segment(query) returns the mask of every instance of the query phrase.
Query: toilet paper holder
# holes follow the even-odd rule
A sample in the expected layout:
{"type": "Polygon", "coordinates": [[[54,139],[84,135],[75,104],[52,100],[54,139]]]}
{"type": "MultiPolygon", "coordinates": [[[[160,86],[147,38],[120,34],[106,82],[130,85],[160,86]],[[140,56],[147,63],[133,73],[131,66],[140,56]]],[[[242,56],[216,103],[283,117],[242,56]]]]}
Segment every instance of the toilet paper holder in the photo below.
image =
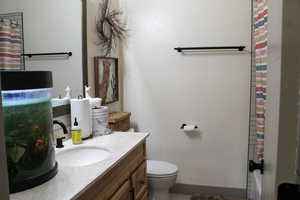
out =
{"type": "MultiPolygon", "coordinates": [[[[180,129],[184,130],[186,126],[189,126],[186,124],[182,124],[181,128],[180,129]]],[[[194,126],[194,129],[198,129],[198,126],[196,125],[191,125],[194,126]]]]}

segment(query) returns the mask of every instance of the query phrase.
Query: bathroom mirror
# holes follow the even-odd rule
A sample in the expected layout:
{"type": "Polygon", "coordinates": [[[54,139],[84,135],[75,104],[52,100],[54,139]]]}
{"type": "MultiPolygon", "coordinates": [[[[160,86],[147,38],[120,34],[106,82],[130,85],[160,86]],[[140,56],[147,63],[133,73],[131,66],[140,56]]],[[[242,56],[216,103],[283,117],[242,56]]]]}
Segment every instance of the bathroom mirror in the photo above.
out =
{"type": "Polygon", "coordinates": [[[84,94],[83,87],[87,82],[87,75],[86,71],[87,67],[86,32],[86,0],[40,0],[42,1],[30,0],[23,1],[17,0],[1,0],[0,14],[15,13],[23,13],[24,41],[24,54],[31,54],[67,52],[72,52],[72,56],[66,55],[38,56],[30,57],[25,55],[25,70],[32,71],[52,71],[53,75],[53,98],[65,96],[65,89],[68,85],[72,90],[72,97],[84,94]]]}
{"type": "MultiPolygon", "coordinates": [[[[103,56],[103,53],[98,44],[98,38],[95,29],[95,25],[96,19],[99,13],[99,0],[75,0],[71,1],[67,0],[40,0],[42,1],[30,0],[23,1],[17,0],[3,0],[1,3],[0,14],[20,12],[23,14],[24,42],[24,54],[48,53],[67,52],[72,52],[72,56],[49,56],[25,57],[25,69],[31,71],[52,71],[53,75],[53,98],[64,97],[67,85],[72,88],[71,96],[76,97],[80,95],[84,95],[84,86],[88,84],[91,88],[90,96],[95,96],[94,58],[98,56],[103,56]]],[[[62,107],[54,108],[55,112],[59,116],[69,112],[71,106],[67,105],[62,107]]],[[[117,110],[121,107],[120,100],[109,105],[113,110],[117,110]]],[[[111,7],[118,7],[118,1],[111,1],[111,7]]],[[[118,57],[118,50],[114,50],[111,55],[113,57],[118,57]]]]}

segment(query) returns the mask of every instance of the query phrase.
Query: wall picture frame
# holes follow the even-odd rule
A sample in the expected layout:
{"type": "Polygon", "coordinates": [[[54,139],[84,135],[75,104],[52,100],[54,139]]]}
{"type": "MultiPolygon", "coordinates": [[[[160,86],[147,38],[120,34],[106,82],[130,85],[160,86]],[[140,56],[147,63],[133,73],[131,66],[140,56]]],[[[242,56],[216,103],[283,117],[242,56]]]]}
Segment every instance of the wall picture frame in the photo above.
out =
{"type": "Polygon", "coordinates": [[[95,93],[96,97],[98,97],[102,99],[102,104],[105,105],[113,103],[118,101],[119,99],[119,81],[118,70],[118,58],[110,57],[94,57],[95,73],[95,93]]]}

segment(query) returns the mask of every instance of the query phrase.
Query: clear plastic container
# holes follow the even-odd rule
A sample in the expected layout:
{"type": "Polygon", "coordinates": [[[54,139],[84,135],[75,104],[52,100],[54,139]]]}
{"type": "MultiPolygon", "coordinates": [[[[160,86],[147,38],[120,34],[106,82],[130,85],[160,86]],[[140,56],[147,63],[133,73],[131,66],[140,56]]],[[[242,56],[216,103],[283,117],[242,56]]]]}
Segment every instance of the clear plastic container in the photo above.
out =
{"type": "Polygon", "coordinates": [[[108,129],[108,107],[102,107],[94,109],[92,111],[93,131],[93,136],[100,136],[107,135],[111,133],[111,131],[112,130],[108,129]]]}

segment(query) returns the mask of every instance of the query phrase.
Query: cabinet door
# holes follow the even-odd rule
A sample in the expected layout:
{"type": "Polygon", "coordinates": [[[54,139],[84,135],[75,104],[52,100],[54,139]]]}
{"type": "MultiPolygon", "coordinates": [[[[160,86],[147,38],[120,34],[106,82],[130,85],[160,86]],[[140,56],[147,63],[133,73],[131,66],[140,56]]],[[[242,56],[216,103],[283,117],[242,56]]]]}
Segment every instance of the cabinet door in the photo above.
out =
{"type": "Polygon", "coordinates": [[[84,191],[75,198],[74,200],[119,200],[119,199],[124,200],[133,199],[133,188],[131,182],[131,176],[140,165],[140,164],[144,162],[145,158],[145,143],[142,143],[130,152],[126,157],[119,161],[117,165],[112,169],[105,174],[104,176],[97,180],[84,191]],[[131,191],[132,196],[130,199],[130,192],[131,191]],[[123,198],[123,193],[125,194],[123,198]]]}
{"type": "Polygon", "coordinates": [[[147,184],[146,167],[146,162],[144,161],[133,174],[131,178],[132,180],[132,184],[134,191],[134,198],[137,200],[142,199],[143,197],[143,196],[147,190],[147,184]]]}
{"type": "Polygon", "coordinates": [[[146,191],[142,197],[142,198],[138,200],[148,200],[148,192],[146,191]]]}
{"type": "Polygon", "coordinates": [[[113,196],[110,200],[133,200],[132,197],[131,189],[129,180],[127,180],[113,196]]]}

